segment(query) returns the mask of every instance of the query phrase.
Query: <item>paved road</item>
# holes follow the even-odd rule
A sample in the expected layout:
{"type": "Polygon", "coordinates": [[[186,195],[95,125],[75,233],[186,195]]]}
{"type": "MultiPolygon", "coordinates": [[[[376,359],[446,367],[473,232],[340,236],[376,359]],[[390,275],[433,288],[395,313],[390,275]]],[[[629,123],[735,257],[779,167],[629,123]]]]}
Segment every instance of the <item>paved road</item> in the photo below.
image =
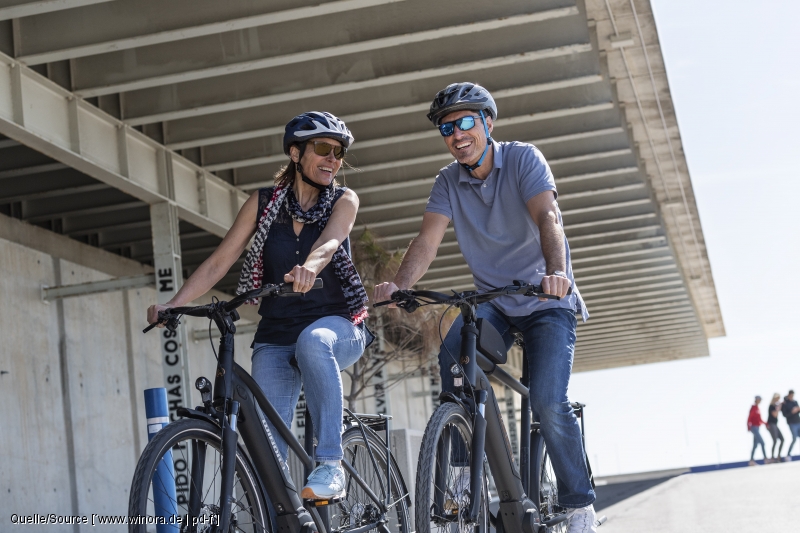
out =
{"type": "Polygon", "coordinates": [[[774,532],[800,532],[800,462],[794,462],[679,476],[604,509],[599,514],[608,516],[608,521],[598,529],[600,533],[689,533],[774,532]]]}

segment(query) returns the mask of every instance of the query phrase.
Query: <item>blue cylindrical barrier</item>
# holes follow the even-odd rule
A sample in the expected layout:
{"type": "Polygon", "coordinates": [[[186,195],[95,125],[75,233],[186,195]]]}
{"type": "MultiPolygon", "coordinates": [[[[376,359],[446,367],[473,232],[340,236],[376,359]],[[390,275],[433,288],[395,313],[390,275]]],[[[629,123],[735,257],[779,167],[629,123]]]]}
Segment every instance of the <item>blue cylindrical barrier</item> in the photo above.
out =
{"type": "MultiPolygon", "coordinates": [[[[177,505],[174,464],[171,449],[164,456],[159,464],[153,477],[152,486],[154,506],[154,515],[163,519],[163,523],[156,525],[157,533],[179,533],[180,527],[179,519],[180,515],[177,505]]],[[[169,412],[167,400],[167,393],[165,388],[152,388],[144,391],[147,424],[148,440],[152,439],[159,430],[169,423],[169,412]]]]}

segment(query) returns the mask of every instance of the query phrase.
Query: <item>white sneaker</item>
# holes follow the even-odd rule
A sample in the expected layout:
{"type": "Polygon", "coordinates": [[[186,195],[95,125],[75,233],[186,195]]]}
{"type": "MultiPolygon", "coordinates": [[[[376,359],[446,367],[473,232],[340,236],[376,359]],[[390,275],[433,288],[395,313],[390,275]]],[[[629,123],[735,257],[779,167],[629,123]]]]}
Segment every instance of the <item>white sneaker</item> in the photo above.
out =
{"type": "Polygon", "coordinates": [[[567,533],[597,533],[596,518],[596,514],[592,504],[590,506],[569,511],[569,516],[566,521],[567,525],[567,533]]]}
{"type": "Polygon", "coordinates": [[[445,509],[451,511],[456,511],[461,507],[465,507],[469,502],[470,492],[470,466],[465,467],[450,467],[456,469],[460,468],[460,472],[457,473],[454,481],[448,492],[448,497],[445,503],[445,509]]]}
{"type": "Polygon", "coordinates": [[[319,500],[325,500],[345,497],[345,477],[343,468],[338,465],[336,466],[324,464],[320,464],[312,472],[309,476],[307,483],[301,492],[302,499],[319,500]]]}

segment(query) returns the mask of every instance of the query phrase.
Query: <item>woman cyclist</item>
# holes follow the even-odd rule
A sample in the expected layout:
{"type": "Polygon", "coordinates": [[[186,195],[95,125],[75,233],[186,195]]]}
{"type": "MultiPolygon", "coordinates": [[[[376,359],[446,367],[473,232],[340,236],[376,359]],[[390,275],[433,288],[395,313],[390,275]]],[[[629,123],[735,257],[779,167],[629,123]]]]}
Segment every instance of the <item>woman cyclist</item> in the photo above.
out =
{"type": "MultiPolygon", "coordinates": [[[[365,326],[367,296],[349,255],[349,233],[353,226],[359,202],[354,192],[338,185],[334,178],[342,164],[342,159],[354,139],[346,125],[331,113],[308,112],[297,116],[286,125],[283,146],[290,162],[275,176],[275,186],[259,190],[246,201],[231,228],[219,246],[193,274],[167,304],[150,306],[147,315],[149,323],[156,322],[158,310],[184,305],[203,295],[219,281],[241,255],[251,238],[255,237],[242,269],[237,294],[272,283],[291,282],[295,291],[306,293],[302,298],[263,299],[258,312],[262,317],[253,343],[252,374],[287,425],[291,424],[302,381],[318,444],[316,451],[317,466],[302,491],[302,498],[323,499],[342,497],[345,491],[341,441],[343,391],[339,372],[359,360],[371,336],[365,326]],[[323,280],[324,288],[310,291],[317,277],[323,280]]],[[[271,427],[284,461],[288,456],[288,444],[271,427]]]]}
{"type": "Polygon", "coordinates": [[[778,414],[781,409],[780,395],[776,392],[773,396],[768,409],[768,417],[766,426],[772,438],[771,462],[781,462],[781,455],[784,442],[784,438],[778,426],[778,414]],[[775,455],[775,449],[779,440],[780,442],[777,459],[775,455]]]}

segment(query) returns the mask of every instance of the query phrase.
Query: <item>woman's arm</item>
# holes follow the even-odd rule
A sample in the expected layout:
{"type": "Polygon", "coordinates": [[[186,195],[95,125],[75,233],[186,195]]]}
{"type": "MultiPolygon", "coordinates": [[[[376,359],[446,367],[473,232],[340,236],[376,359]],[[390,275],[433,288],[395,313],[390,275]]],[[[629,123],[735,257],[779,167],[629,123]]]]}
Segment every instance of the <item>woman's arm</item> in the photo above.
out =
{"type": "Polygon", "coordinates": [[[286,282],[293,282],[293,291],[307,293],[313,285],[314,280],[328,264],[339,247],[349,235],[354,223],[359,204],[359,200],[354,190],[348,189],[335,204],[328,222],[320,236],[312,246],[312,250],[303,265],[297,265],[283,277],[286,282]]]}
{"type": "Polygon", "coordinates": [[[158,311],[166,308],[181,306],[196,299],[210,290],[228,271],[241,255],[256,230],[258,212],[258,190],[248,198],[240,210],[233,224],[217,248],[196,270],[167,304],[150,306],[147,313],[148,323],[156,322],[158,311]]]}

